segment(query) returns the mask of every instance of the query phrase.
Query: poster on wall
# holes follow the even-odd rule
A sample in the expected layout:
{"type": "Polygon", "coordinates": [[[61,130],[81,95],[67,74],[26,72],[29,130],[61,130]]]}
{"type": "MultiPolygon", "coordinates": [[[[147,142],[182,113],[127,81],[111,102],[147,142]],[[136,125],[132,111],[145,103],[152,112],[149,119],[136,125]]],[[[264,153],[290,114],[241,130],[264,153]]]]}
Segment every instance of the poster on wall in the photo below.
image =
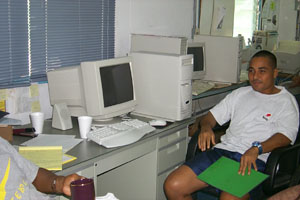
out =
{"type": "Polygon", "coordinates": [[[278,31],[279,13],[279,0],[267,0],[264,4],[262,12],[262,27],[264,31],[278,31]]]}
{"type": "Polygon", "coordinates": [[[228,36],[232,37],[233,36],[234,16],[234,7],[235,3],[234,0],[215,0],[214,3],[213,11],[213,15],[211,27],[211,35],[220,36],[228,36]]]}

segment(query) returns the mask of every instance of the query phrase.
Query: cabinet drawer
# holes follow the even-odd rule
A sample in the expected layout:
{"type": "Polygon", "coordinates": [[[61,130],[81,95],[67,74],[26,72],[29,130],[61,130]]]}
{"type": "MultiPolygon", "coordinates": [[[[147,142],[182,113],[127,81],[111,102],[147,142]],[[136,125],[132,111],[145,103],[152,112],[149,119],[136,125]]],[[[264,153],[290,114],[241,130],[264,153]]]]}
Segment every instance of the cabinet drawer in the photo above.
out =
{"type": "Polygon", "coordinates": [[[176,165],[176,164],[184,161],[185,159],[187,146],[187,142],[185,138],[184,138],[181,140],[174,144],[161,149],[158,153],[158,173],[159,173],[167,169],[172,166],[176,165]]]}
{"type": "Polygon", "coordinates": [[[187,128],[186,128],[184,129],[183,129],[179,131],[173,133],[166,136],[162,136],[164,137],[160,138],[159,143],[159,148],[166,146],[167,146],[167,145],[180,140],[183,138],[187,137],[188,133],[187,132],[187,128]]]}

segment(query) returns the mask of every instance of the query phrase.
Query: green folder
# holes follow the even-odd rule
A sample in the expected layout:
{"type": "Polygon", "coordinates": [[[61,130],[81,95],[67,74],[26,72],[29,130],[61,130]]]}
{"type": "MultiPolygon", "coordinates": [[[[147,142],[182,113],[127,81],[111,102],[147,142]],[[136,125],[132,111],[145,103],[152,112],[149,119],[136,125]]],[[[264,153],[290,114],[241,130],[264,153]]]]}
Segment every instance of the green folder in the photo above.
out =
{"type": "Polygon", "coordinates": [[[229,193],[235,196],[240,198],[246,194],[263,181],[269,176],[262,173],[251,169],[251,173],[252,174],[248,175],[248,169],[244,176],[238,174],[238,170],[240,165],[240,163],[231,159],[224,157],[222,157],[214,163],[197,177],[200,179],[210,185],[215,187],[221,190],[229,193]]]}

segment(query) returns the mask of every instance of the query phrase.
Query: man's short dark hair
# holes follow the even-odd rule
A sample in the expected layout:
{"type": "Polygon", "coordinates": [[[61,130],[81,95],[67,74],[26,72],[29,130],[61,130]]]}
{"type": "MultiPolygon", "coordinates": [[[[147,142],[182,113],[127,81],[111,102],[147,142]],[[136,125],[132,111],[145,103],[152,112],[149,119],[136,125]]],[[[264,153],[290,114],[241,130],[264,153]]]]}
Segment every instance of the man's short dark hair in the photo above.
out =
{"type": "Polygon", "coordinates": [[[273,69],[277,68],[277,59],[275,55],[271,52],[266,50],[262,50],[256,53],[252,56],[251,61],[254,58],[260,57],[264,57],[268,58],[270,62],[272,67],[273,67],[273,69]]]}

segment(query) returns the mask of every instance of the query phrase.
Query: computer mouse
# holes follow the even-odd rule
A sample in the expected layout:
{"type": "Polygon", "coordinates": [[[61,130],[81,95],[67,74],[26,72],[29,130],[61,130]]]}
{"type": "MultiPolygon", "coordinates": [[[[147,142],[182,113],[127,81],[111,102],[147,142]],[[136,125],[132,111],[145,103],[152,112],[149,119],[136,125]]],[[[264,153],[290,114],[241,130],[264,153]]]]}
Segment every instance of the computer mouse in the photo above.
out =
{"type": "Polygon", "coordinates": [[[167,122],[163,120],[153,120],[149,121],[149,124],[152,126],[166,126],[167,124],[167,122]]]}

